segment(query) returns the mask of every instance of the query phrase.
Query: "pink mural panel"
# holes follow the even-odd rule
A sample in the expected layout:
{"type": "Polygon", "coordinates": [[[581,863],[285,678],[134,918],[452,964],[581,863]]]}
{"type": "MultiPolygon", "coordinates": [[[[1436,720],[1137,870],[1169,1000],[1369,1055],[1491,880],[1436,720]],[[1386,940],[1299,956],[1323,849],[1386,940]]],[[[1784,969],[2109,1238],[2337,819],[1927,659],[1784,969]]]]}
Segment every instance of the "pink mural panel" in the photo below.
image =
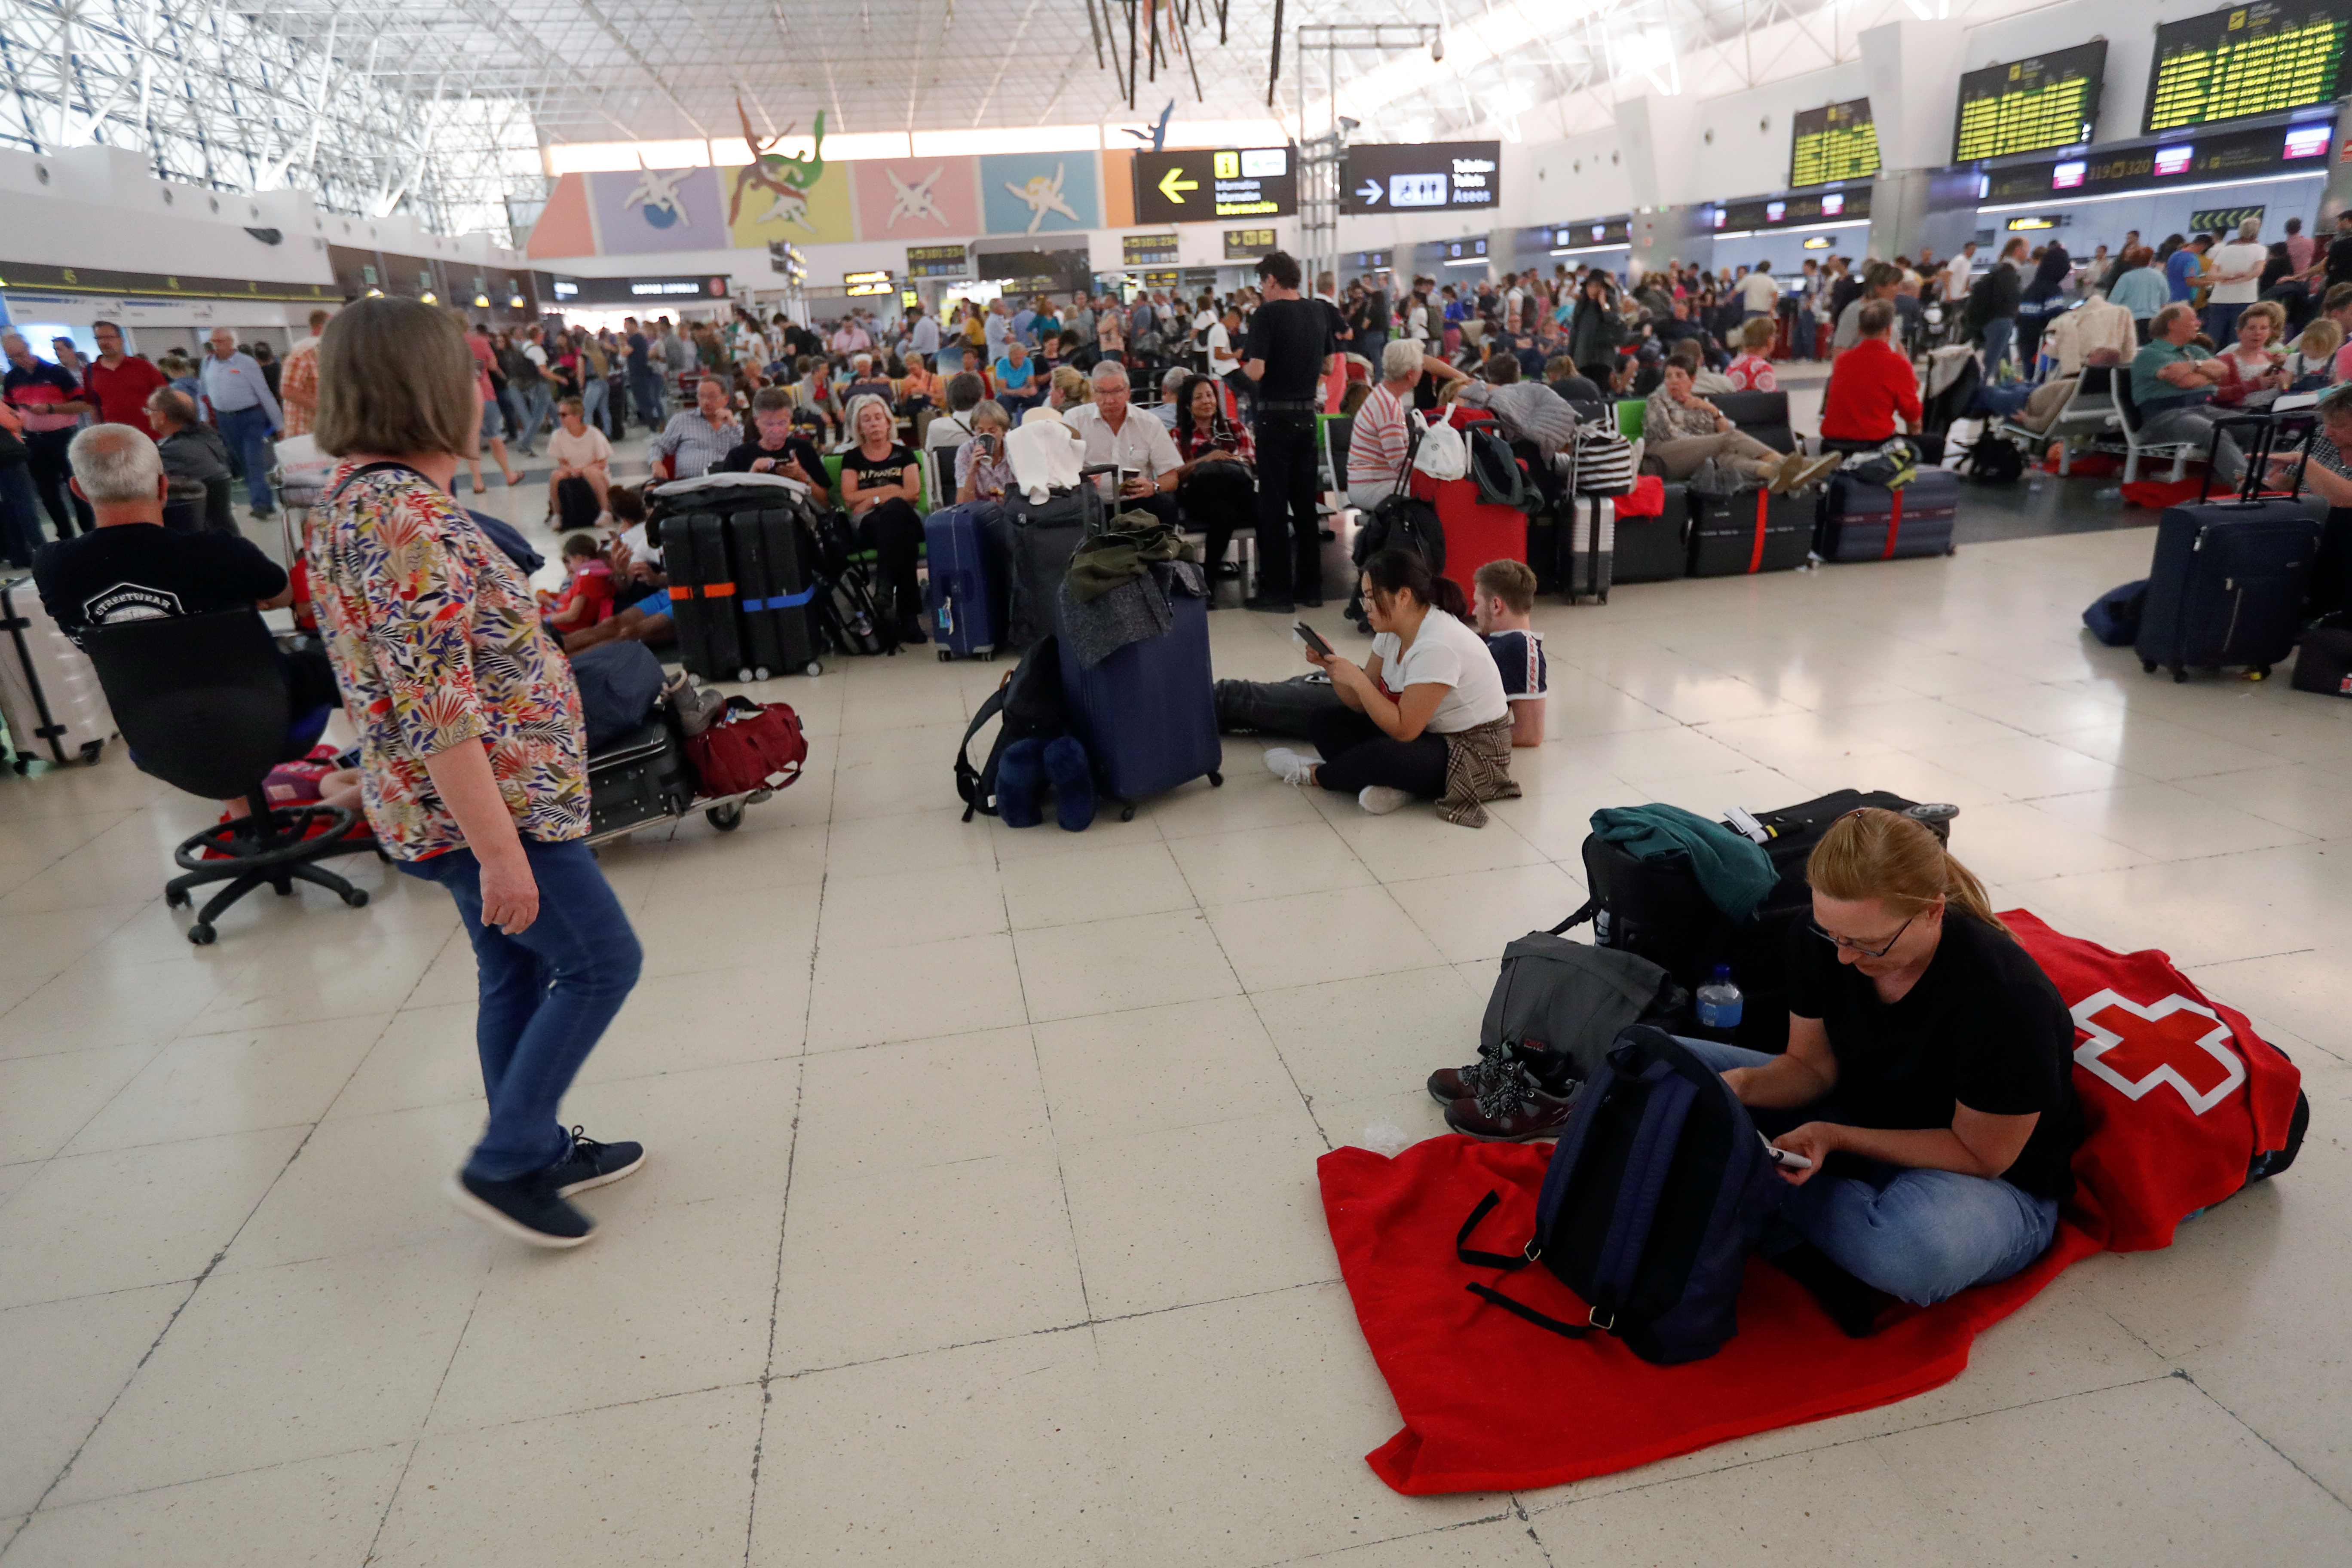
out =
{"type": "Polygon", "coordinates": [[[958,238],[982,232],[975,188],[977,162],[968,155],[933,158],[857,162],[847,166],[853,170],[859,237],[866,241],[886,240],[917,244],[958,238]]]}

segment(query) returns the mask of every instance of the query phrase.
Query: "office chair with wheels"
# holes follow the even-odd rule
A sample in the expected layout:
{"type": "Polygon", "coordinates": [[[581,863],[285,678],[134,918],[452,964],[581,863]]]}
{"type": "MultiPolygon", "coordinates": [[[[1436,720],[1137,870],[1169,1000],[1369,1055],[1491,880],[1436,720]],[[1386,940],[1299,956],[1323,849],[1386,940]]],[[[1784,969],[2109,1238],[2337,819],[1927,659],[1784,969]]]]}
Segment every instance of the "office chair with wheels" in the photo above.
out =
{"type": "Polygon", "coordinates": [[[251,815],[208,827],[184,840],[173,853],[184,874],[166,883],[165,902],[174,909],[192,903],[191,889],[218,881],[230,884],[205,905],[187,932],[194,944],[212,943],[219,914],[265,883],[284,897],[297,879],[324,887],[354,909],[368,903],[368,892],[313,863],[331,855],[374,849],[372,838],[347,838],[359,816],[352,809],[314,804],[273,809],[263,788],[266,776],[289,751],[291,716],[286,682],[270,634],[257,614],[242,610],[199,616],[140,620],[92,628],[82,638],[132,757],[142,771],[211,801],[244,798],[251,815]],[[305,837],[316,822],[323,831],[305,837]]]}

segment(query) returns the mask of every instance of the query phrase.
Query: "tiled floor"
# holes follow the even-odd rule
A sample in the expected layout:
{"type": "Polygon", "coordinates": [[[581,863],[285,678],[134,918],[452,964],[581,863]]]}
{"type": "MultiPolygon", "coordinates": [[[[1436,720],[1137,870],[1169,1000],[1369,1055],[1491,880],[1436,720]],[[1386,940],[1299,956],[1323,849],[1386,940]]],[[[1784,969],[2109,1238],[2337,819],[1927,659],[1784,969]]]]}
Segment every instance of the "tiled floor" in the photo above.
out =
{"type": "MultiPolygon", "coordinates": [[[[650,1144],[645,1173],[587,1199],[604,1231],[578,1253],[530,1254],[457,1216],[437,1194],[478,1118],[467,958],[439,893],[360,863],[376,902],[250,900],[198,950],[155,899],[169,844],[209,815],[121,761],[0,784],[0,1560],[34,1565],[748,1563],[1247,1565],[1327,1557],[1339,1568],[1524,1568],[1769,1560],[1866,1564],[2344,1563],[2352,1536],[2352,1150],[2340,960],[2352,931],[2352,707],[2232,679],[2175,686],[2081,638],[2076,610],[2146,561],[2145,530],[2015,539],[1935,561],[1622,589],[1608,608],[1542,609],[1555,676],[1548,745],[1517,762],[1528,793],[1479,833],[1283,788],[1236,740],[1222,790],[1199,783],[1079,836],[958,821],[948,767],[966,714],[1004,667],[880,659],[766,689],[801,710],[814,744],[809,776],[723,839],[699,821],[607,851],[604,863],[646,939],[648,974],[570,1101],[590,1130],[650,1144]],[[2169,1252],[2090,1259],[1980,1342],[1969,1373],[1922,1398],[1536,1495],[1406,1500],[1361,1462],[1397,1424],[1340,1287],[1315,1196],[1313,1160],[1380,1123],[1441,1131],[1420,1078],[1467,1055],[1501,944],[1574,906],[1586,816],[1606,804],[1772,806],[1846,784],[1959,803],[1956,846],[2011,902],[2114,947],[2163,946],[2297,1057],[2317,1113],[2296,1170],[2189,1225],[2169,1252]]],[[[1275,677],[1295,667],[1277,624],[1223,611],[1213,622],[1220,673],[1275,677]]]]}

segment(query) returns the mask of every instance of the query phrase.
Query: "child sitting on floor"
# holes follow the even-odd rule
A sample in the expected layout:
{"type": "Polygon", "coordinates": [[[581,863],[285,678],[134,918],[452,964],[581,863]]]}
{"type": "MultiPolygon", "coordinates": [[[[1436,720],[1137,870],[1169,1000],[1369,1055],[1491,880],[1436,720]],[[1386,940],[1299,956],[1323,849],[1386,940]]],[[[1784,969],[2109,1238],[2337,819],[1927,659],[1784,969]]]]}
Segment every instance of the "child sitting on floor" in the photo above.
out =
{"type": "Polygon", "coordinates": [[[563,543],[563,557],[568,574],[567,588],[547,617],[547,625],[557,633],[599,625],[613,613],[615,581],[595,538],[581,532],[569,537],[563,543]]]}
{"type": "Polygon", "coordinates": [[[1531,747],[1542,744],[1548,688],[1547,665],[1541,633],[1531,628],[1530,616],[1537,591],[1537,580],[1531,567],[1506,557],[1486,563],[1474,573],[1473,624],[1486,642],[1498,668],[1513,721],[1512,746],[1531,747]]]}

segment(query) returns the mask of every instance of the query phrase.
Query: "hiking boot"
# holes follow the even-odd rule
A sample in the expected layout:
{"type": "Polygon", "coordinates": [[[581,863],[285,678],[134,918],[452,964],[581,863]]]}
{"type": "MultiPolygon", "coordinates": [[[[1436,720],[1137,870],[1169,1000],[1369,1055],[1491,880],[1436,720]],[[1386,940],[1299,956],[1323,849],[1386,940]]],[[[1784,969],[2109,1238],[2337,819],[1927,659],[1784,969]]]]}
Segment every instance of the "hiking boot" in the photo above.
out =
{"type": "Polygon", "coordinates": [[[550,1170],[510,1180],[485,1180],[461,1173],[452,1177],[446,1192],[455,1205],[494,1228],[530,1245],[546,1248],[568,1248],[585,1243],[593,1234],[593,1224],[560,1195],[550,1179],[550,1170]]]}
{"type": "Polygon", "coordinates": [[[1528,1141],[1559,1137],[1573,1114],[1577,1099],[1583,1087],[1581,1080],[1570,1080],[1561,1094],[1547,1091],[1525,1066],[1515,1062],[1490,1081],[1477,1097],[1455,1100],[1445,1111],[1445,1121],[1454,1131],[1495,1141],[1528,1141]]]}
{"type": "Polygon", "coordinates": [[[1488,1047],[1482,1045],[1480,1060],[1459,1068],[1440,1069],[1430,1076],[1425,1086],[1434,1100],[1449,1107],[1456,1100],[1473,1098],[1485,1091],[1490,1082],[1517,1065],[1532,1073],[1539,1086],[1558,1094],[1566,1092],[1565,1085],[1580,1078],[1569,1056],[1535,1040],[1488,1047]]]}
{"type": "Polygon", "coordinates": [[[604,1143],[586,1137],[579,1126],[569,1130],[574,1143],[571,1153],[544,1173],[559,1199],[624,1179],[643,1166],[646,1156],[642,1144],[633,1142],[604,1143]]]}

